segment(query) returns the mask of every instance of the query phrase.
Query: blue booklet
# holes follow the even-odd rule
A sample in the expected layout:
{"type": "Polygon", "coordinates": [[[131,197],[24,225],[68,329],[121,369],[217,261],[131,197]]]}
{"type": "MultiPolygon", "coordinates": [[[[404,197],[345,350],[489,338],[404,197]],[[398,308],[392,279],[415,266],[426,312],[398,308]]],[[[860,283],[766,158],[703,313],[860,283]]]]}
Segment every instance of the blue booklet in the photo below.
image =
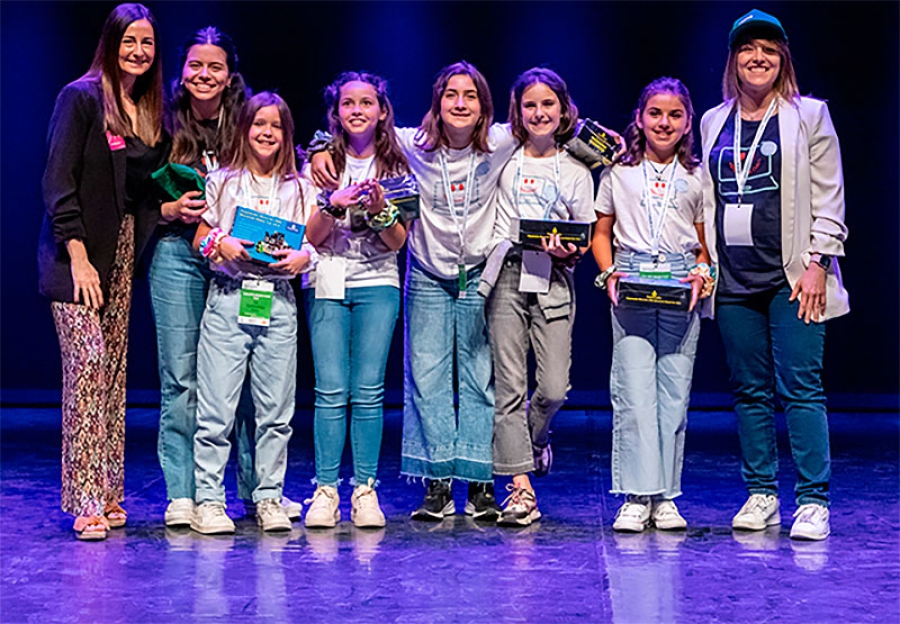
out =
{"type": "Polygon", "coordinates": [[[272,252],[282,249],[288,249],[295,250],[300,248],[303,240],[305,225],[290,221],[243,207],[238,207],[235,217],[231,235],[236,238],[252,241],[253,245],[247,248],[248,253],[254,261],[266,264],[277,262],[279,259],[273,256],[272,252]]]}

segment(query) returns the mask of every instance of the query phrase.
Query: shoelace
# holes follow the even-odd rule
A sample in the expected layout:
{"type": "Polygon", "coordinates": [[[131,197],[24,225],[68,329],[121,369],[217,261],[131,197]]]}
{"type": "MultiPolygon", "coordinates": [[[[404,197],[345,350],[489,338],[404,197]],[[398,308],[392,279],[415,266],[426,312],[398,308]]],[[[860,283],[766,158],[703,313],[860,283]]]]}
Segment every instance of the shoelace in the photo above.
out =
{"type": "Polygon", "coordinates": [[[618,513],[617,516],[633,515],[638,516],[642,515],[641,507],[647,507],[642,504],[629,501],[623,504],[618,513]]]}
{"type": "Polygon", "coordinates": [[[330,492],[323,487],[321,487],[316,489],[316,490],[311,498],[305,499],[304,504],[307,505],[315,505],[317,500],[323,496],[330,500],[333,496],[330,492]]]}
{"type": "Polygon", "coordinates": [[[506,489],[512,493],[503,501],[502,506],[507,508],[507,504],[511,501],[513,506],[525,506],[534,505],[536,502],[534,495],[529,489],[518,487],[512,484],[507,484],[506,489]]]}
{"type": "Polygon", "coordinates": [[[820,506],[816,505],[805,505],[796,510],[794,514],[798,522],[803,522],[810,523],[820,512],[815,508],[820,506]]]}

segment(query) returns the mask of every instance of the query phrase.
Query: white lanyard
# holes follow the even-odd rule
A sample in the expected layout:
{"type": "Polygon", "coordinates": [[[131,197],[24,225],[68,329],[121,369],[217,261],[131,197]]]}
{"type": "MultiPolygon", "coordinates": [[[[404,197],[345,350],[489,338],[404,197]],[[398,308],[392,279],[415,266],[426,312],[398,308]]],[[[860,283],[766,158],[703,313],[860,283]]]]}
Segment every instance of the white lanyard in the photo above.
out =
{"type": "Polygon", "coordinates": [[[740,102],[738,98],[735,116],[735,124],[733,148],[733,158],[735,175],[737,187],[738,201],[740,203],[744,188],[748,179],[757,148],[764,133],[766,127],[777,106],[777,97],[771,101],[752,142],[742,166],[740,155],[741,151],[741,107],[740,102]]]}
{"type": "MultiPolygon", "coordinates": [[[[663,226],[667,216],[668,212],[667,208],[670,200],[672,190],[674,186],[674,179],[677,167],[677,158],[673,160],[671,164],[672,168],[668,182],[665,182],[665,188],[661,204],[659,210],[657,211],[658,223],[654,231],[654,203],[651,183],[648,177],[647,170],[647,161],[646,156],[641,162],[645,188],[645,199],[647,207],[653,256],[657,256],[659,252],[659,242],[662,234],[663,226]]],[[[656,182],[660,181],[658,173],[656,182]]]]}
{"type": "Polygon", "coordinates": [[[461,223],[454,203],[445,154],[442,150],[439,155],[439,159],[442,171],[442,176],[446,198],[448,203],[450,215],[458,232],[460,240],[459,263],[463,265],[465,256],[466,230],[467,221],[470,207],[471,191],[474,180],[475,170],[475,155],[474,151],[471,153],[465,185],[463,213],[461,223]]]}
{"type": "MultiPolygon", "coordinates": [[[[556,191],[556,195],[552,201],[547,204],[543,215],[543,219],[549,219],[552,210],[559,201],[561,193],[560,182],[560,172],[559,149],[556,149],[554,153],[554,182],[556,191]]],[[[524,153],[524,148],[520,148],[517,155],[517,167],[514,182],[514,200],[516,212],[520,217],[521,215],[519,204],[520,183],[523,175],[524,153]]],[[[540,205],[544,203],[542,198],[534,195],[540,205]]]]}

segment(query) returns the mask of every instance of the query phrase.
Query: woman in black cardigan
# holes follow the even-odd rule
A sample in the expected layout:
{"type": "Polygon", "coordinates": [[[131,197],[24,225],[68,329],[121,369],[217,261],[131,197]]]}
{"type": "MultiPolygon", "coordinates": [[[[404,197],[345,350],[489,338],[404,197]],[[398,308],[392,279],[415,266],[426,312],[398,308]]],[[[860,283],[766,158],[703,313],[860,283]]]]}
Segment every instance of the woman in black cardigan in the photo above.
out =
{"type": "Polygon", "coordinates": [[[49,154],[43,181],[45,212],[38,248],[39,291],[52,300],[51,307],[60,343],[63,368],[62,426],[62,509],[76,516],[74,527],[79,539],[104,539],[108,528],[125,525],[126,514],[119,504],[124,498],[124,443],[126,351],[133,265],[159,219],[159,204],[150,194],[149,174],[164,162],[168,146],[162,126],[163,103],[161,62],[156,52],[157,30],[154,18],[142,4],[123,4],[115,8],[106,20],[89,72],[63,89],[57,99],[49,130],[49,154]]]}

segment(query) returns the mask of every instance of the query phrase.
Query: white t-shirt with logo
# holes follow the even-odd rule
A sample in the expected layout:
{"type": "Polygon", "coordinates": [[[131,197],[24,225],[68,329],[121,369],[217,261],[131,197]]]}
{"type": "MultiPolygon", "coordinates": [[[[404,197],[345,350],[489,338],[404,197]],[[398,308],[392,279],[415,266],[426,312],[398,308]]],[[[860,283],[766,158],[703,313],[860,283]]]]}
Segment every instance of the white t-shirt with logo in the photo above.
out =
{"type": "MultiPolygon", "coordinates": [[[[629,166],[619,164],[606,169],[601,175],[594,210],[603,215],[615,215],[616,219],[613,228],[616,250],[651,254],[654,246],[651,234],[650,215],[646,201],[647,187],[643,165],[629,166]]],[[[704,221],[702,206],[702,192],[699,166],[690,174],[676,159],[674,176],[659,240],[659,251],[665,253],[686,253],[696,251],[700,247],[695,225],[704,221]]],[[[661,180],[657,180],[653,168],[648,165],[646,169],[646,178],[650,185],[650,197],[653,219],[659,219],[659,205],[663,200],[672,169],[665,169],[660,173],[661,180]]]]}
{"type": "Polygon", "coordinates": [[[497,212],[494,234],[495,243],[509,238],[517,229],[516,223],[519,218],[532,219],[544,219],[592,222],[596,221],[593,182],[589,168],[563,151],[558,154],[559,170],[559,188],[557,188],[556,157],[534,158],[517,152],[505,166],[501,176],[497,197],[497,212]],[[519,165],[521,155],[521,172],[519,165]],[[518,182],[518,193],[515,187],[518,182]]]}
{"type": "Polygon", "coordinates": [[[421,195],[420,218],[413,221],[409,232],[408,243],[411,254],[426,271],[441,278],[451,279],[457,277],[460,254],[467,269],[482,263],[490,251],[496,211],[495,196],[502,169],[518,145],[508,124],[493,124],[489,130],[488,142],[490,153],[475,152],[470,145],[463,149],[439,148],[431,153],[416,147],[417,128],[397,128],[397,138],[417,179],[421,195]],[[447,200],[440,156],[445,156],[447,170],[456,218],[451,213],[451,208],[447,200]],[[465,224],[465,247],[461,255],[461,239],[459,231],[463,222],[466,192],[469,196],[469,212],[465,224]],[[472,188],[466,188],[470,165],[474,168],[472,188]]]}
{"type": "MultiPolygon", "coordinates": [[[[278,179],[278,187],[274,194],[272,186],[276,178],[264,178],[253,176],[248,171],[238,172],[227,169],[220,169],[208,174],[206,181],[206,195],[207,209],[202,216],[205,222],[212,227],[218,227],[227,232],[231,232],[238,207],[243,207],[305,225],[307,219],[316,203],[316,189],[300,176],[287,180],[278,179]]],[[[212,268],[236,278],[244,277],[244,274],[232,274],[223,266],[211,263],[212,268]]],[[[267,275],[265,279],[293,279],[291,275],[267,275]]]]}
{"type": "MultiPolygon", "coordinates": [[[[341,219],[336,221],[330,233],[321,244],[315,248],[320,257],[339,256],[346,260],[344,279],[346,288],[374,286],[390,286],[399,287],[397,252],[390,249],[383,241],[378,233],[373,232],[365,220],[365,209],[353,208],[341,219]]],[[[347,155],[345,168],[340,185],[340,189],[376,176],[375,156],[360,159],[347,155]]],[[[316,287],[316,270],[302,275],[302,288],[316,287]]]]}

